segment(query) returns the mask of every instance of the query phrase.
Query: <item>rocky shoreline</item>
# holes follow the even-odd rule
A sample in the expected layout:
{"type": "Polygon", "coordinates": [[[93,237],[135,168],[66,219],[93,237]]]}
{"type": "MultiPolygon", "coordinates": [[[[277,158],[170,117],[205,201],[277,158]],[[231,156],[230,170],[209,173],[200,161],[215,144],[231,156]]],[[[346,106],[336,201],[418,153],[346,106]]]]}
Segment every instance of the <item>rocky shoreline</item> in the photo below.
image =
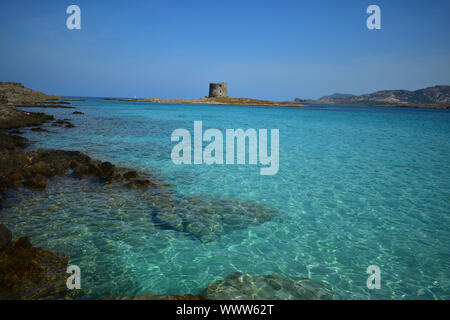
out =
{"type": "MultiPolygon", "coordinates": [[[[73,177],[80,179],[93,177],[106,184],[116,183],[131,188],[146,188],[152,186],[158,187],[157,183],[141,177],[137,172],[117,167],[110,163],[92,159],[88,156],[78,151],[48,150],[24,151],[26,147],[30,144],[28,140],[17,135],[23,133],[17,129],[28,127],[35,127],[30,130],[41,131],[46,130],[37,127],[49,121],[54,121],[52,125],[70,128],[74,126],[66,120],[56,120],[53,116],[42,113],[26,112],[15,107],[27,105],[39,107],[49,99],[60,99],[32,90],[28,89],[17,83],[0,83],[0,131],[0,165],[0,213],[2,208],[2,204],[6,199],[8,189],[23,187],[38,189],[45,189],[47,185],[47,179],[52,176],[65,174],[69,170],[73,177]]],[[[67,275],[66,270],[70,257],[61,253],[53,253],[38,247],[33,247],[28,237],[21,237],[13,242],[12,234],[4,225],[0,224],[0,300],[7,299],[63,299],[71,296],[66,286],[67,275]]]]}
{"type": "MultiPolygon", "coordinates": [[[[25,88],[19,84],[7,83],[5,91],[0,81],[0,131],[0,172],[0,214],[9,189],[29,188],[42,190],[46,188],[48,178],[59,175],[77,179],[94,179],[100,183],[120,188],[138,189],[138,192],[149,192],[153,208],[153,218],[161,228],[169,228],[192,236],[203,242],[215,241],[223,234],[229,231],[263,223],[271,219],[278,214],[275,210],[256,203],[226,199],[217,199],[205,197],[180,198],[172,194],[168,186],[152,175],[118,167],[111,163],[93,159],[79,151],[53,150],[43,150],[25,151],[30,141],[17,135],[23,133],[18,129],[28,127],[44,130],[38,126],[53,120],[52,126],[62,126],[69,129],[73,125],[66,119],[59,120],[47,114],[19,110],[15,106],[31,105],[40,106],[50,99],[59,99],[59,97],[51,96],[25,88]]],[[[25,237],[13,240],[12,233],[4,225],[0,224],[0,299],[71,299],[77,294],[67,289],[66,282],[68,275],[66,271],[70,257],[62,253],[53,253],[32,245],[29,238],[25,237]]],[[[148,294],[132,297],[104,297],[108,299],[159,300],[238,299],[335,299],[339,297],[322,284],[306,279],[289,279],[279,275],[259,276],[237,273],[233,273],[224,279],[211,284],[198,295],[187,294],[183,296],[148,294]]]]}
{"type": "Polygon", "coordinates": [[[22,237],[14,241],[12,239],[12,234],[4,225],[0,224],[0,300],[16,300],[45,299],[61,299],[68,298],[70,295],[66,285],[66,270],[70,257],[61,253],[53,253],[38,247],[33,247],[28,237],[22,237]]]}

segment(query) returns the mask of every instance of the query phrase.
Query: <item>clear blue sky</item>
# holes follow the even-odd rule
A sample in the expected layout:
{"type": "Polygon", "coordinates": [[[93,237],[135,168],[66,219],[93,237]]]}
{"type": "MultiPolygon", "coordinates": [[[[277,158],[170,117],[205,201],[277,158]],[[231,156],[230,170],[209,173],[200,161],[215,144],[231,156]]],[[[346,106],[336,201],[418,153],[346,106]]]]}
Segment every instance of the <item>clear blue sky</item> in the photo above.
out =
{"type": "Polygon", "coordinates": [[[383,89],[417,89],[438,84],[450,84],[450,0],[421,1],[381,0],[270,1],[158,0],[136,1],[65,0],[45,1],[0,0],[0,81],[19,81],[32,88],[61,95],[132,97],[181,97],[192,98],[207,95],[209,81],[228,81],[230,96],[291,100],[296,97],[315,98],[336,92],[360,94],[383,89]],[[67,30],[66,25],[66,7],[75,3],[81,7],[82,30],[67,30]],[[382,30],[366,29],[366,9],[371,3],[381,6],[382,30]]]}

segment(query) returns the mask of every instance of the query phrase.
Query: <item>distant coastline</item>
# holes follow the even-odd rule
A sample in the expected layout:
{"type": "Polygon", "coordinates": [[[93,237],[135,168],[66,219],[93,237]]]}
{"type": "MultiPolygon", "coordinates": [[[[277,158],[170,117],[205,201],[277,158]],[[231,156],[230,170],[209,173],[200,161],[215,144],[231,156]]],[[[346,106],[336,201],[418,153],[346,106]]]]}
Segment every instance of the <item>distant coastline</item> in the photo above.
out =
{"type": "Polygon", "coordinates": [[[312,99],[305,99],[297,98],[293,101],[304,104],[317,104],[361,106],[395,107],[425,108],[444,109],[450,109],[450,85],[437,85],[439,86],[430,87],[413,91],[405,90],[390,90],[378,91],[373,93],[360,95],[345,94],[337,93],[322,97],[316,100],[312,99]]]}

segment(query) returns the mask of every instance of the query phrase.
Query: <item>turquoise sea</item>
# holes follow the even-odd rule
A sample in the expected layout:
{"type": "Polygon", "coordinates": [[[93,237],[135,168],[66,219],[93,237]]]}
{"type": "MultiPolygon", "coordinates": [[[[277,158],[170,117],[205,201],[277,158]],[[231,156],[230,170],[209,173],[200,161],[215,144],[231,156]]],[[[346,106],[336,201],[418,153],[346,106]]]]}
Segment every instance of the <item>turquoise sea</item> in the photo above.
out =
{"type": "Polygon", "coordinates": [[[213,206],[217,198],[255,202],[276,210],[278,214],[265,222],[228,230],[215,241],[203,242],[190,234],[159,226],[152,217],[151,196],[135,190],[115,189],[88,181],[58,177],[43,191],[20,190],[11,194],[10,203],[16,204],[2,211],[0,220],[12,230],[15,237],[30,236],[32,243],[49,250],[63,252],[71,256],[71,263],[81,267],[83,298],[132,295],[147,293],[174,294],[197,293],[208,284],[237,271],[259,275],[277,273],[287,277],[302,276],[324,282],[345,299],[450,299],[450,111],[401,108],[339,106],[293,108],[132,103],[89,98],[84,102],[71,102],[85,115],[73,115],[71,109],[33,109],[71,120],[77,127],[70,129],[44,125],[51,133],[25,131],[24,136],[35,142],[31,148],[53,148],[82,151],[94,158],[153,174],[168,184],[178,197],[205,199],[213,206]],[[169,157],[172,149],[171,134],[177,127],[193,131],[194,120],[202,120],[204,128],[276,129],[280,131],[280,170],[275,176],[261,176],[256,165],[174,165],[169,157]],[[366,268],[377,264],[381,269],[381,290],[368,290],[366,268]]]}

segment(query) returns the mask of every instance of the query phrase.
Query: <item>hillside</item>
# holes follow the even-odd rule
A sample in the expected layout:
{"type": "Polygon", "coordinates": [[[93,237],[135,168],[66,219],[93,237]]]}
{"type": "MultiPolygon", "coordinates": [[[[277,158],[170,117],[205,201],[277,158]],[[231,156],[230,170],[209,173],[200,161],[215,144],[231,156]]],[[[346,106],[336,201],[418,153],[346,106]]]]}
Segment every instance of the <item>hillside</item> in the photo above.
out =
{"type": "Polygon", "coordinates": [[[362,105],[385,106],[391,106],[439,108],[443,108],[450,109],[450,85],[439,85],[437,86],[421,89],[415,91],[403,90],[384,90],[368,94],[364,94],[359,96],[347,94],[341,94],[337,93],[329,96],[325,96],[317,100],[305,100],[297,98],[294,101],[301,103],[321,103],[341,105],[362,105]]]}
{"type": "Polygon", "coordinates": [[[34,104],[39,102],[43,102],[49,100],[58,100],[60,97],[53,95],[48,95],[41,92],[24,87],[21,83],[15,82],[0,82],[0,103],[8,103],[14,105],[25,105],[34,104]]]}

